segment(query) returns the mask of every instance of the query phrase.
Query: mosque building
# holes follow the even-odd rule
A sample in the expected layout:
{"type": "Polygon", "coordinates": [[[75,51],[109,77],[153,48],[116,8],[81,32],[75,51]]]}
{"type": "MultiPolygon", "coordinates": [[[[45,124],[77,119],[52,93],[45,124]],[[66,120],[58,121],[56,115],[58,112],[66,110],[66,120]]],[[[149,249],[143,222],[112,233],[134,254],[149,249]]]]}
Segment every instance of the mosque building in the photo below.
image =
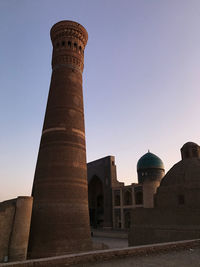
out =
{"type": "Polygon", "coordinates": [[[141,245],[159,243],[183,240],[191,240],[200,238],[200,147],[197,143],[189,142],[182,146],[181,151],[182,159],[169,170],[163,178],[154,196],[154,207],[150,209],[132,209],[131,213],[131,227],[129,235],[129,246],[141,245]]]}
{"type": "Polygon", "coordinates": [[[131,218],[131,210],[138,208],[154,208],[154,195],[165,173],[163,161],[157,156],[149,151],[140,158],[137,164],[138,183],[133,183],[127,186],[117,180],[115,160],[114,156],[109,156],[87,163],[88,177],[88,192],[90,219],[91,226],[95,228],[97,227],[119,229],[126,229],[130,228],[131,218]]]}
{"type": "Polygon", "coordinates": [[[200,238],[200,146],[192,142],[188,142],[182,146],[181,151],[182,160],[177,163],[165,174],[164,165],[161,159],[157,156],[149,151],[139,159],[137,165],[138,183],[133,183],[127,186],[117,180],[115,160],[114,156],[108,156],[94,161],[87,164],[88,172],[88,190],[89,200],[90,222],[91,226],[95,228],[130,229],[129,234],[129,246],[133,246],[184,240],[200,238]]]}

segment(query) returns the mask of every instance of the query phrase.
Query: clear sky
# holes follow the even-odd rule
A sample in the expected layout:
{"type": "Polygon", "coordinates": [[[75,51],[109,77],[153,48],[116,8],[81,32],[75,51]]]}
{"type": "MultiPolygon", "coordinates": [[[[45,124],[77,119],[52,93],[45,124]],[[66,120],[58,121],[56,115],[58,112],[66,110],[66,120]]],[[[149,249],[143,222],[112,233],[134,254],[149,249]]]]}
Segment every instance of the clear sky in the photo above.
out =
{"type": "Polygon", "coordinates": [[[163,160],[167,172],[180,158],[180,148],[186,141],[193,141],[199,143],[200,129],[200,103],[200,0],[194,0],[44,0],[0,0],[0,80],[1,84],[0,95],[0,201],[15,197],[19,195],[30,195],[39,145],[45,110],[51,75],[51,59],[52,47],[49,34],[51,26],[58,21],[66,19],[77,21],[85,27],[89,34],[89,38],[85,53],[85,67],[83,75],[86,135],[87,147],[87,160],[91,161],[109,155],[114,155],[116,159],[118,179],[128,184],[137,182],[136,165],[139,158],[149,149],[163,160]]]}

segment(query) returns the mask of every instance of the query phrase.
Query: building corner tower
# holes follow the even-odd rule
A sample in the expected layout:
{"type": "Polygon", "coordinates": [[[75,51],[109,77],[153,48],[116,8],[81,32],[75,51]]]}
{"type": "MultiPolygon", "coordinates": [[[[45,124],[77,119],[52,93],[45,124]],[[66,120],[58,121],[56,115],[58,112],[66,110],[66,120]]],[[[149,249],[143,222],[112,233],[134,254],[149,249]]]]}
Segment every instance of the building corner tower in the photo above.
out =
{"type": "Polygon", "coordinates": [[[55,24],[51,30],[51,38],[53,46],[52,65],[52,75],[45,117],[36,167],[32,193],[34,198],[29,246],[29,258],[36,258],[54,256],[74,252],[91,250],[92,244],[90,235],[88,205],[86,151],[85,146],[85,135],[82,84],[82,75],[84,63],[84,49],[87,43],[88,35],[84,27],[77,23],[72,21],[62,21],[55,24]]]}

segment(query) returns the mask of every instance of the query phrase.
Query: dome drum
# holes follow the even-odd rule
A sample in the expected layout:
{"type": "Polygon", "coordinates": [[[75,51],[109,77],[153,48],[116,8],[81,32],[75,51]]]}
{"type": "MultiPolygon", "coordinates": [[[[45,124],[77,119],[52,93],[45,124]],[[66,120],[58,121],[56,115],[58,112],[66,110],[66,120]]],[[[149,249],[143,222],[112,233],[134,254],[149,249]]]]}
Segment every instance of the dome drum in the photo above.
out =
{"type": "Polygon", "coordinates": [[[189,142],[185,143],[181,149],[181,153],[182,159],[195,158],[200,158],[200,148],[197,143],[192,142],[189,142]]]}
{"type": "Polygon", "coordinates": [[[148,152],[140,158],[137,164],[137,168],[138,178],[139,183],[143,183],[145,181],[160,181],[164,175],[165,174],[164,165],[161,159],[154,154],[149,152],[148,152]]]}
{"type": "Polygon", "coordinates": [[[142,183],[147,180],[150,181],[161,180],[165,173],[166,172],[162,169],[147,169],[143,170],[139,170],[138,173],[138,177],[139,183],[142,183]]]}

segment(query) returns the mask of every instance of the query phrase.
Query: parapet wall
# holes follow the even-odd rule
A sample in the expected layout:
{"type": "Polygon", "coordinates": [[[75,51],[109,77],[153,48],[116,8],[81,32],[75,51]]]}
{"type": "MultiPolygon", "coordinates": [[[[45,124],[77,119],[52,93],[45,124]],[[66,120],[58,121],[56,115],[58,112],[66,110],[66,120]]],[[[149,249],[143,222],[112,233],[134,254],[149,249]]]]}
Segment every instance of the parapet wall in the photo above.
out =
{"type": "Polygon", "coordinates": [[[200,238],[200,210],[184,209],[163,209],[156,208],[152,209],[139,209],[132,211],[131,226],[129,237],[129,246],[133,246],[151,244],[183,240],[198,239],[200,238]]]}
{"type": "Polygon", "coordinates": [[[0,262],[4,262],[18,260],[26,260],[28,242],[29,236],[31,215],[32,211],[32,207],[33,197],[18,197],[18,198],[5,201],[0,203],[0,262]]]}

